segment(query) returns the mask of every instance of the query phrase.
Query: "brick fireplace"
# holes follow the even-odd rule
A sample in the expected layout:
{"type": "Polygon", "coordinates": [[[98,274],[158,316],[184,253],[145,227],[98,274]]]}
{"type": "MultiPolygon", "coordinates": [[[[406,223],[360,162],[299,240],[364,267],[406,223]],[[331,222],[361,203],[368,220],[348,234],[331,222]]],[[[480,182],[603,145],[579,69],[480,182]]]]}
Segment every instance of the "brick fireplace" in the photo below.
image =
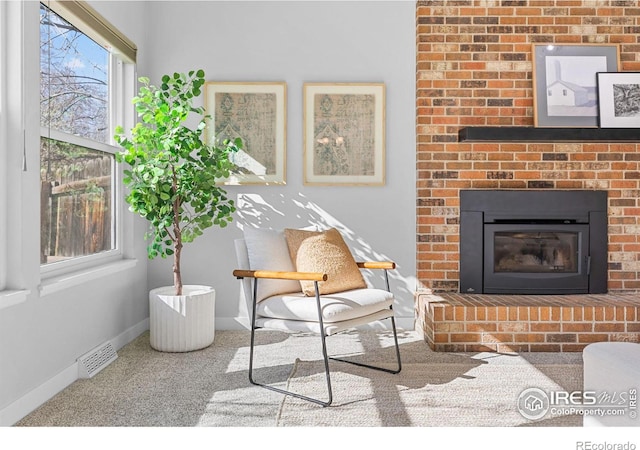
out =
{"type": "Polygon", "coordinates": [[[636,1],[554,0],[431,0],[417,2],[416,25],[417,59],[417,105],[417,274],[421,288],[416,303],[418,320],[431,347],[438,349],[497,350],[509,348],[526,350],[577,351],[593,340],[640,340],[638,291],[640,282],[640,138],[623,141],[571,139],[479,141],[460,139],[461,131],[475,127],[533,127],[533,91],[531,45],[535,43],[577,44],[620,43],[621,71],[640,71],[640,9],[636,1]],[[607,191],[607,242],[606,293],[557,296],[460,294],[460,192],[464,190],[582,190],[607,191]]]}

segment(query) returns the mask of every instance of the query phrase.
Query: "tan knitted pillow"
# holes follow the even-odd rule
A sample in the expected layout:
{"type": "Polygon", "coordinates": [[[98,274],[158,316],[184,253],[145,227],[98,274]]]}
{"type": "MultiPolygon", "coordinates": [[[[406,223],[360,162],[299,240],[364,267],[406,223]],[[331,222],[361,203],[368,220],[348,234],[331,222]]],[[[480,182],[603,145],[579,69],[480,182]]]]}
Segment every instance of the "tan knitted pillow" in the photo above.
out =
{"type": "MultiPolygon", "coordinates": [[[[338,230],[334,228],[321,232],[292,229],[285,229],[284,231],[291,258],[298,272],[316,272],[325,273],[329,276],[326,282],[319,282],[319,294],[327,294],[368,287],[347,245],[338,230]]],[[[300,281],[302,291],[308,296],[315,295],[314,285],[313,281],[300,281]]]]}

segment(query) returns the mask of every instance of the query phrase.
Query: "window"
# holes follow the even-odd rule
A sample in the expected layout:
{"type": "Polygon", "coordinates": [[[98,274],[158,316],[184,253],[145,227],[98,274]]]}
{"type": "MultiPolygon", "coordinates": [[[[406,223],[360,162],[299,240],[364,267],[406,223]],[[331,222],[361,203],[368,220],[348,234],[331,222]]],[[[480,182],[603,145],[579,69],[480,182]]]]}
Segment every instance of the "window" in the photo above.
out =
{"type": "Polygon", "coordinates": [[[115,111],[114,93],[118,91],[118,71],[113,68],[120,63],[115,55],[44,4],[40,4],[40,123],[41,127],[40,150],[40,263],[44,266],[57,266],[71,260],[85,261],[88,257],[97,258],[119,254],[117,213],[119,204],[114,154],[118,149],[112,145],[113,119],[122,116],[115,111]]]}
{"type": "Polygon", "coordinates": [[[0,310],[23,302],[32,297],[42,297],[135,265],[133,217],[124,217],[120,189],[120,168],[114,164],[114,153],[118,150],[111,138],[116,123],[130,128],[135,122],[135,112],[130,100],[135,92],[135,69],[136,47],[84,1],[79,1],[5,2],[0,0],[0,310]]]}

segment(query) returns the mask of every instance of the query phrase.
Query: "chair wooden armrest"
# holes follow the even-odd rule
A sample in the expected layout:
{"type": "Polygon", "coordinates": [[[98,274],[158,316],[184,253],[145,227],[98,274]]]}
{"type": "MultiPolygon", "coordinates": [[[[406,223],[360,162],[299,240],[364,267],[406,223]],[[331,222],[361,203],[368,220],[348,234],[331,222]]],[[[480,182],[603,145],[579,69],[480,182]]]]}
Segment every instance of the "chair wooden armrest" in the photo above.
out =
{"type": "Polygon", "coordinates": [[[279,271],[257,270],[247,270],[235,269],[232,274],[237,278],[241,279],[246,277],[249,278],[285,279],[290,280],[319,281],[326,281],[328,277],[327,274],[314,272],[293,272],[279,271]]]}
{"type": "Polygon", "coordinates": [[[396,263],[391,261],[387,261],[373,262],[368,261],[366,262],[357,262],[358,267],[362,269],[383,269],[390,270],[396,268],[396,263]]]}

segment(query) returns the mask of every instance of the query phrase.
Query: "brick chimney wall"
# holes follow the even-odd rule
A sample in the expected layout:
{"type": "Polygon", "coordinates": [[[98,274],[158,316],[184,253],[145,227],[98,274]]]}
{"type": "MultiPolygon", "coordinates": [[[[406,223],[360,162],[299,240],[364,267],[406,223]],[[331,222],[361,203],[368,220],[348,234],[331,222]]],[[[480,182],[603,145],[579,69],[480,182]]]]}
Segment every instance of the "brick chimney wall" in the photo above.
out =
{"type": "Polygon", "coordinates": [[[634,0],[426,0],[417,2],[416,18],[417,72],[417,274],[422,287],[438,292],[458,292],[459,283],[459,190],[464,189],[586,189],[608,190],[609,260],[608,287],[611,292],[640,290],[640,149],[637,143],[481,143],[458,142],[458,130],[470,126],[533,126],[532,43],[597,44],[620,43],[621,71],[640,71],[640,5],[634,0]]]}

